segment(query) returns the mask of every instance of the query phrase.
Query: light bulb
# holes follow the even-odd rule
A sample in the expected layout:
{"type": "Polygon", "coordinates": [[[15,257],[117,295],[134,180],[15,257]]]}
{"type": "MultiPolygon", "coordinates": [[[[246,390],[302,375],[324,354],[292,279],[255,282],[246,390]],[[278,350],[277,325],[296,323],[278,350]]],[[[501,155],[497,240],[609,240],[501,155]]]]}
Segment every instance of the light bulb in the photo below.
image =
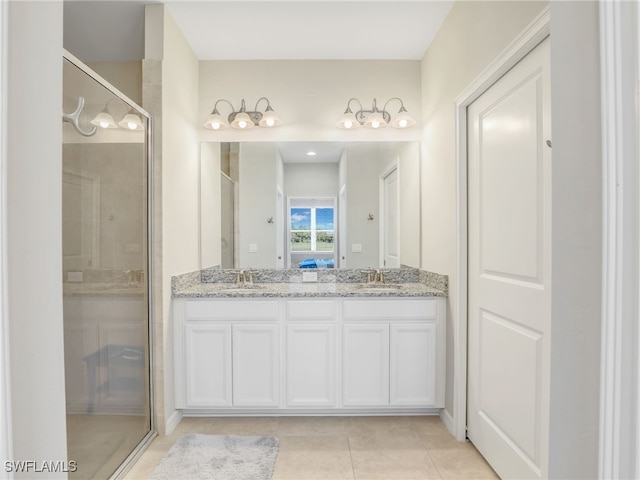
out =
{"type": "Polygon", "coordinates": [[[401,128],[405,128],[406,127],[408,123],[406,119],[401,119],[398,123],[401,128]]]}
{"type": "Polygon", "coordinates": [[[109,123],[105,121],[102,121],[99,123],[101,128],[107,128],[109,127],[109,123]]]}
{"type": "Polygon", "coordinates": [[[211,124],[211,128],[215,130],[221,129],[220,128],[220,123],[218,122],[214,122],[211,124]]]}
{"type": "Polygon", "coordinates": [[[344,122],[344,128],[348,129],[352,128],[353,124],[353,122],[349,120],[348,120],[344,122]]]}
{"type": "Polygon", "coordinates": [[[243,129],[246,128],[247,124],[247,122],[243,120],[242,120],[238,122],[238,126],[243,129]]]}
{"type": "Polygon", "coordinates": [[[136,124],[135,122],[128,122],[127,125],[128,128],[132,130],[135,130],[137,125],[136,124]]]}
{"type": "Polygon", "coordinates": [[[273,118],[268,118],[266,121],[267,126],[270,126],[268,127],[274,126],[274,122],[273,118]]]}
{"type": "Polygon", "coordinates": [[[381,123],[377,120],[373,120],[371,124],[372,128],[379,128],[380,124],[381,123]]]}

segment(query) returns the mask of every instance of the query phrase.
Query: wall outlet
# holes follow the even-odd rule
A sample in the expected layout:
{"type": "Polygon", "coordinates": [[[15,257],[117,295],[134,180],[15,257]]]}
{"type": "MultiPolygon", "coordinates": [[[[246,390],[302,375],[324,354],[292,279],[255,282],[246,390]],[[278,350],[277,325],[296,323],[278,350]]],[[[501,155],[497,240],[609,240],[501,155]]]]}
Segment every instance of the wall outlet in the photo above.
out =
{"type": "Polygon", "coordinates": [[[249,244],[249,253],[256,253],[258,250],[258,248],[257,244],[249,244]]]}
{"type": "Polygon", "coordinates": [[[67,281],[70,282],[83,282],[83,272],[79,271],[80,272],[71,272],[71,271],[67,273],[67,281]]]}
{"type": "Polygon", "coordinates": [[[318,273],[316,272],[302,272],[302,281],[305,282],[317,282],[318,278],[318,273]]]}
{"type": "Polygon", "coordinates": [[[362,251],[362,244],[352,244],[352,252],[357,253],[361,253],[362,251]]]}

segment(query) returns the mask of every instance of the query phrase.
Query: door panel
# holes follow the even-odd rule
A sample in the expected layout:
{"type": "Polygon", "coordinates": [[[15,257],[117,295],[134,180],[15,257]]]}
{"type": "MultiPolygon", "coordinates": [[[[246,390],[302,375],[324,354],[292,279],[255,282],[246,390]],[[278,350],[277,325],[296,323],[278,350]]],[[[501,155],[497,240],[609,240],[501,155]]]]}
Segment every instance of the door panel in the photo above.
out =
{"type": "Polygon", "coordinates": [[[502,478],[543,478],[547,471],[548,421],[549,367],[551,226],[550,210],[551,192],[550,169],[551,153],[545,142],[550,136],[549,42],[547,38],[468,107],[468,209],[469,215],[468,262],[468,436],[502,478]]]}
{"type": "Polygon", "coordinates": [[[231,406],[231,325],[186,325],[185,330],[185,370],[187,374],[186,379],[186,406],[197,408],[224,406],[231,406]]]}
{"type": "Polygon", "coordinates": [[[335,325],[325,325],[299,324],[301,325],[289,325],[287,329],[287,406],[335,406],[335,325]]]}
{"type": "Polygon", "coordinates": [[[434,322],[429,324],[390,324],[390,405],[398,405],[431,406],[435,404],[436,374],[436,326],[434,322]]]}
{"type": "Polygon", "coordinates": [[[357,324],[351,325],[344,325],[343,345],[343,383],[344,406],[372,406],[389,404],[389,324],[357,324]]]}
{"type": "Polygon", "coordinates": [[[255,407],[259,406],[270,407],[279,407],[280,377],[280,341],[280,327],[276,325],[234,325],[232,329],[233,361],[233,405],[255,407]]]}

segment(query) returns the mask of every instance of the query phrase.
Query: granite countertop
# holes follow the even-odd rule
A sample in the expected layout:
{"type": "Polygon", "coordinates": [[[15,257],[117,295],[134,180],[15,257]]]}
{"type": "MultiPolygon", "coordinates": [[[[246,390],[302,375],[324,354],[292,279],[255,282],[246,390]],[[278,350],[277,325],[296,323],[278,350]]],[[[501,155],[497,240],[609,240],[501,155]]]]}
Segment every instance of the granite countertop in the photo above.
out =
{"type": "Polygon", "coordinates": [[[355,283],[257,283],[245,285],[221,283],[195,283],[175,290],[173,294],[174,298],[240,298],[309,297],[408,297],[447,296],[446,292],[429,286],[420,282],[373,284],[355,283]]]}

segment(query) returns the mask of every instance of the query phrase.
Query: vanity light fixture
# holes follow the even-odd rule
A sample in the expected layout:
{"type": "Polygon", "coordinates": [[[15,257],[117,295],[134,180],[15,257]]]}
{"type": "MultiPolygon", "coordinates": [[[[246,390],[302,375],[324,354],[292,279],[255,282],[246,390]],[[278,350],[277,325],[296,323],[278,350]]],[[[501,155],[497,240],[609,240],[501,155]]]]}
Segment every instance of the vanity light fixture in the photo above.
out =
{"type": "Polygon", "coordinates": [[[93,126],[105,129],[114,129],[121,128],[132,131],[139,131],[144,129],[140,116],[135,113],[135,111],[119,99],[112,98],[108,101],[103,110],[96,115],[90,122],[93,126]],[[123,116],[117,124],[112,113],[114,111],[117,118],[123,116]],[[116,102],[116,106],[111,106],[112,102],[116,102]]]}
{"type": "Polygon", "coordinates": [[[95,126],[106,129],[115,129],[119,127],[115,122],[113,117],[106,107],[92,119],[90,123],[95,126]]]}
{"type": "Polygon", "coordinates": [[[363,125],[368,128],[376,129],[385,127],[389,124],[394,128],[408,128],[414,126],[416,122],[408,113],[401,99],[397,97],[393,97],[385,102],[382,110],[379,110],[375,98],[373,100],[371,109],[367,110],[364,109],[361,102],[356,98],[352,98],[348,101],[346,110],[338,122],[337,127],[345,129],[353,129],[363,125]],[[395,100],[400,101],[400,109],[392,122],[391,115],[386,109],[388,104],[395,100]],[[360,109],[354,113],[351,109],[350,105],[352,101],[358,102],[360,109]]]}
{"type": "Polygon", "coordinates": [[[241,105],[240,109],[236,111],[231,102],[225,99],[220,99],[215,102],[212,112],[204,124],[205,128],[216,130],[223,129],[230,125],[234,128],[247,130],[257,126],[270,128],[281,124],[281,120],[274,111],[266,97],[261,97],[256,103],[253,111],[247,111],[244,98],[241,101],[241,105]],[[226,121],[223,119],[218,110],[218,103],[225,102],[231,107],[232,111],[228,116],[226,121]],[[267,104],[264,112],[259,112],[258,107],[259,103],[264,100],[267,104]]]}
{"type": "Polygon", "coordinates": [[[136,131],[143,130],[143,126],[139,116],[132,111],[134,110],[130,110],[122,119],[118,124],[122,128],[129,130],[134,130],[136,131]]]}

